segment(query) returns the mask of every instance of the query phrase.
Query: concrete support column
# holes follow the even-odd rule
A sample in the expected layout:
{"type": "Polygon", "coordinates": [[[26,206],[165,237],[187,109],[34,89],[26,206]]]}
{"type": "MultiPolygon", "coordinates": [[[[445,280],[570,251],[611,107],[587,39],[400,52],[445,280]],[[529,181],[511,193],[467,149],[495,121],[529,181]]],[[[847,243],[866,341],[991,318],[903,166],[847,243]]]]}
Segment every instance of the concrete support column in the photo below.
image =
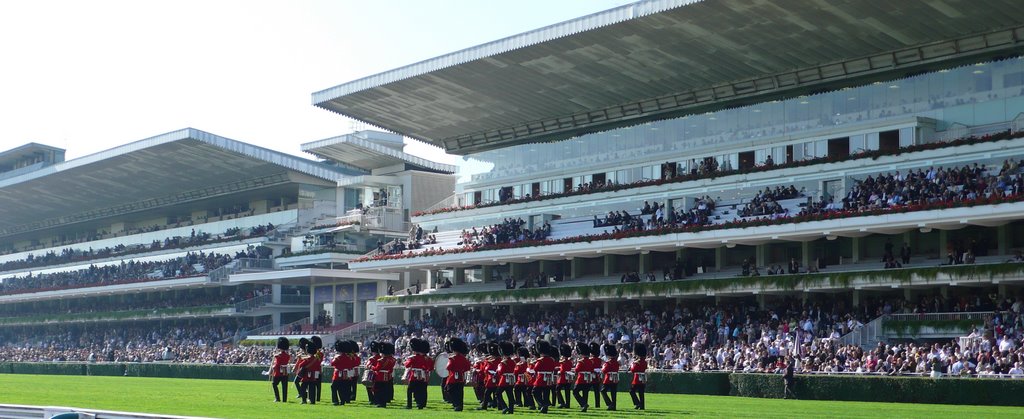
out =
{"type": "Polygon", "coordinates": [[[948,230],[939,230],[939,245],[938,249],[939,253],[938,258],[943,261],[946,256],[946,251],[948,243],[948,230]]]}
{"type": "Polygon", "coordinates": [[[484,265],[482,268],[483,282],[489,282],[494,280],[493,273],[493,266],[488,265],[484,265]]]}
{"type": "Polygon", "coordinates": [[[606,300],[603,304],[603,313],[604,315],[608,315],[611,311],[611,301],[606,300]]]}
{"type": "Polygon", "coordinates": [[[436,276],[438,276],[436,272],[432,270],[426,270],[426,286],[422,289],[433,289],[435,284],[437,280],[436,276]]]}
{"type": "Polygon", "coordinates": [[[649,252],[647,253],[642,253],[639,255],[638,272],[641,275],[653,270],[651,269],[653,268],[652,261],[652,256],[649,252]]]}
{"type": "Polygon", "coordinates": [[[908,288],[904,288],[904,299],[907,301],[914,301],[914,293],[912,289],[908,288]]]}
{"type": "Polygon", "coordinates": [[[861,241],[859,237],[852,237],[851,240],[852,255],[851,259],[851,263],[860,263],[860,253],[861,241]]]}
{"type": "Polygon", "coordinates": [[[950,288],[948,285],[944,285],[939,287],[939,289],[941,297],[945,300],[949,298],[949,292],[950,288]]]}
{"type": "MultiPolygon", "coordinates": [[[[353,316],[352,321],[357,322],[366,321],[365,308],[365,302],[360,302],[358,299],[358,284],[353,284],[352,302],[353,306],[353,316]]],[[[380,291],[380,286],[378,286],[378,291],[380,291]]]]}
{"type": "Polygon", "coordinates": [[[275,312],[271,314],[272,320],[272,326],[274,329],[278,329],[282,326],[281,319],[281,313],[279,312],[275,312]]]}
{"type": "Polygon", "coordinates": [[[765,266],[767,262],[766,257],[766,244],[759,244],[755,246],[755,266],[760,267],[765,266]]]}
{"type": "Polygon", "coordinates": [[[569,279],[576,279],[583,275],[583,258],[574,258],[569,261],[570,263],[570,272],[569,279]]]}
{"type": "Polygon", "coordinates": [[[516,280],[519,281],[523,279],[523,265],[518,263],[508,263],[510,275],[516,280]]]}
{"type": "Polygon", "coordinates": [[[615,273],[616,267],[615,259],[616,255],[605,255],[603,258],[603,276],[610,276],[615,273]]]}
{"type": "Polygon", "coordinates": [[[715,268],[714,266],[716,272],[720,272],[722,270],[724,259],[724,255],[725,247],[719,247],[715,249],[715,268]]]}
{"type": "Polygon", "coordinates": [[[996,229],[997,241],[997,255],[1004,256],[1008,254],[1009,243],[1008,236],[1008,229],[1006,224],[998,226],[996,229]]]}
{"type": "Polygon", "coordinates": [[[279,284],[272,284],[271,288],[272,298],[272,303],[276,304],[280,304],[282,300],[282,286],[279,284]]]}
{"type": "Polygon", "coordinates": [[[1004,284],[1000,283],[997,288],[998,290],[998,294],[1001,298],[1005,298],[1008,296],[1008,292],[1009,290],[1006,284],[1004,284]]]}
{"type": "Polygon", "coordinates": [[[860,301],[860,297],[861,291],[856,289],[855,288],[852,292],[852,306],[855,307],[859,307],[860,301]]]}
{"type": "Polygon", "coordinates": [[[538,271],[541,275],[542,276],[546,277],[550,275],[551,274],[547,271],[552,268],[550,267],[553,265],[550,261],[544,260],[540,260],[538,264],[538,271]]]}
{"type": "Polygon", "coordinates": [[[810,267],[810,242],[805,241],[801,243],[801,262],[802,266],[806,267],[810,267]]]}
{"type": "Polygon", "coordinates": [[[317,312],[316,307],[314,303],[315,297],[313,294],[314,290],[314,286],[312,284],[312,278],[310,281],[311,283],[309,287],[310,302],[309,305],[309,321],[311,322],[316,319],[317,312]]]}
{"type": "Polygon", "coordinates": [[[516,311],[515,307],[517,307],[513,304],[510,304],[508,305],[509,309],[509,313],[510,315],[514,315],[516,311]]]}
{"type": "Polygon", "coordinates": [[[411,310],[407,309],[403,309],[402,312],[403,322],[407,323],[412,320],[411,310]]]}
{"type": "Polygon", "coordinates": [[[453,285],[458,285],[466,283],[466,272],[465,268],[457,268],[454,270],[453,281],[453,285]]]}
{"type": "Polygon", "coordinates": [[[764,294],[756,294],[756,299],[759,309],[764,310],[766,307],[766,299],[764,294]]]}

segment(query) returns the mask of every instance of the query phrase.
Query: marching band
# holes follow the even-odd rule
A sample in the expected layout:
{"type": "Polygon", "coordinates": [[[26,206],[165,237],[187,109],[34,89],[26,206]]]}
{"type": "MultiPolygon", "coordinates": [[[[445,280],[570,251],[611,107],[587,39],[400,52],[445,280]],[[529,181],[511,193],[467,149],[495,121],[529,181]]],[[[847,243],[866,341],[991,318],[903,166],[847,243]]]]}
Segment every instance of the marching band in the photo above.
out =
{"type": "MultiPolygon", "coordinates": [[[[414,354],[402,361],[402,379],[407,385],[405,409],[426,408],[429,381],[433,372],[440,376],[442,399],[456,411],[464,410],[464,392],[467,385],[473,388],[479,404],[477,410],[499,409],[504,414],[514,414],[517,406],[547,414],[550,408],[571,409],[570,389],[582,413],[590,409],[589,394],[593,390],[595,408],[599,408],[603,398],[607,410],[616,411],[620,369],[617,346],[609,344],[579,343],[574,346],[541,341],[529,348],[506,341],[477,344],[471,352],[469,345],[457,338],[446,340],[443,350],[431,359],[431,347],[428,341],[414,338],[410,340],[408,350],[414,354]]],[[[334,370],[330,386],[332,405],[341,406],[355,401],[357,383],[361,381],[367,388],[367,398],[373,406],[384,408],[394,400],[394,376],[398,361],[394,358],[395,346],[389,342],[372,342],[368,348],[371,355],[363,366],[364,372],[360,381],[359,369],[361,362],[359,345],[354,341],[336,341],[333,346],[336,354],[329,364],[334,370]]],[[[319,400],[322,382],[321,367],[324,357],[321,338],[315,336],[310,339],[299,339],[299,352],[292,370],[301,403],[315,404],[319,400]]],[[[291,360],[289,339],[282,337],[277,340],[278,353],[273,357],[269,370],[263,373],[270,376],[276,402],[287,402],[289,365],[291,360]]],[[[630,393],[635,409],[644,411],[647,377],[646,346],[637,342],[632,348],[633,358],[627,370],[631,374],[630,393]]]]}

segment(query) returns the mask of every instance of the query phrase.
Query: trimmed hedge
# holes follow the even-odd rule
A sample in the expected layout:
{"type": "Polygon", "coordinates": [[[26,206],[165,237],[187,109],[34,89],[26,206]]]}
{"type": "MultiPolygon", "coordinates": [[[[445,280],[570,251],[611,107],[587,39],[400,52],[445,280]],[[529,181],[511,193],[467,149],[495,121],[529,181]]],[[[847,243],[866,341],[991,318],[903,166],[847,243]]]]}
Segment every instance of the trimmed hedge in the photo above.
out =
{"type": "MultiPolygon", "coordinates": [[[[801,400],[828,400],[976,405],[1024,406],[1024,380],[1003,379],[953,378],[936,379],[915,377],[797,375],[794,392],[801,400]]],[[[246,380],[269,380],[262,373],[268,367],[258,366],[152,363],[34,363],[0,362],[0,374],[128,376],[150,377],[246,380]]],[[[783,394],[782,376],[766,374],[735,374],[718,372],[700,373],[666,373],[654,372],[648,374],[648,391],[654,393],[713,395],[767,398],[781,398],[783,394]]],[[[628,391],[631,375],[622,373],[619,391],[628,391]]],[[[334,369],[324,366],[323,373],[328,382],[334,369]]],[[[431,386],[439,383],[438,377],[432,373],[431,386]]]]}
{"type": "MultiPolygon", "coordinates": [[[[969,405],[991,405],[1024,406],[1024,380],[971,378],[946,378],[937,379],[918,377],[840,376],[818,376],[796,375],[793,393],[801,400],[830,400],[969,405]]],[[[784,386],[780,375],[755,374],[731,374],[729,378],[731,386],[729,395],[745,397],[782,398],[784,386]]]]}

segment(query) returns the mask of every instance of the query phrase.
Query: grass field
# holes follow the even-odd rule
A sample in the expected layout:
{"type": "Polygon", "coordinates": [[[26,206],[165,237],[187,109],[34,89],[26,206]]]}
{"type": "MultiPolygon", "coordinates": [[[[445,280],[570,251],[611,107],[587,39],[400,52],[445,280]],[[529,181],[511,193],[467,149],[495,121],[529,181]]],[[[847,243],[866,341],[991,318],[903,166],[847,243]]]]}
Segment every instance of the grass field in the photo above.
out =
{"type": "MultiPolygon", "coordinates": [[[[294,388],[290,388],[291,403],[272,403],[273,395],[268,382],[158,378],[19,375],[0,375],[0,404],[48,405],[110,410],[224,418],[315,418],[338,417],[379,418],[436,418],[501,416],[498,411],[477,412],[473,411],[455,412],[441,402],[438,387],[432,387],[427,408],[423,411],[403,409],[405,402],[404,386],[396,386],[396,402],[385,410],[368,406],[362,385],[355,405],[334,406],[329,403],[328,386],[324,386],[326,402],[312,406],[298,404],[294,398],[294,388]]],[[[577,409],[567,410],[553,409],[547,417],[559,418],[574,417],[599,418],[626,417],[663,418],[698,417],[753,418],[785,417],[832,418],[897,418],[901,417],[962,418],[1020,417],[1022,410],[1018,407],[968,406],[759,399],[730,397],[648,394],[646,412],[633,411],[628,393],[619,393],[619,412],[594,409],[586,413],[579,413],[577,409]]],[[[539,413],[519,409],[515,414],[540,417],[539,413]]],[[[471,388],[467,390],[466,402],[475,401],[471,388]]]]}

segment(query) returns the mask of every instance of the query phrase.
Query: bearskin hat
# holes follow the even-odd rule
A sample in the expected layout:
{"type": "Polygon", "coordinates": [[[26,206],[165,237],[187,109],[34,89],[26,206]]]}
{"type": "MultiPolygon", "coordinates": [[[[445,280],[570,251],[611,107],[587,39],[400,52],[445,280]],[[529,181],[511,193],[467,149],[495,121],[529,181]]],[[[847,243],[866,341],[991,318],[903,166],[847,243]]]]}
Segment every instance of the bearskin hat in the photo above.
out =
{"type": "Polygon", "coordinates": [[[323,348],[323,344],[322,339],[318,336],[312,336],[310,340],[314,348],[314,351],[318,350],[323,348]]]}
{"type": "Polygon", "coordinates": [[[452,352],[458,353],[464,355],[468,354],[469,350],[468,346],[465,342],[458,338],[453,338],[447,342],[452,352]]]}
{"type": "Polygon", "coordinates": [[[601,345],[598,343],[594,342],[590,344],[590,352],[592,357],[599,357],[601,353],[601,345]]]}
{"type": "Polygon", "coordinates": [[[553,346],[548,342],[543,340],[539,340],[535,346],[536,352],[541,356],[557,357],[552,352],[553,346]]]}
{"type": "Polygon", "coordinates": [[[381,354],[387,356],[393,356],[395,353],[395,347],[393,343],[387,342],[382,342],[380,343],[381,349],[381,354]]]}
{"type": "Polygon", "coordinates": [[[499,348],[499,344],[496,342],[490,342],[487,347],[487,351],[489,356],[496,357],[500,357],[501,353],[499,348]]]}
{"type": "Polygon", "coordinates": [[[426,340],[414,338],[409,341],[409,348],[411,351],[426,354],[430,352],[430,344],[426,340]]]}
{"type": "Polygon", "coordinates": [[[487,343],[481,342],[482,343],[478,343],[475,347],[476,352],[482,355],[486,355],[489,354],[489,347],[487,343]]]}
{"type": "Polygon", "coordinates": [[[337,340],[334,344],[334,348],[337,353],[347,353],[347,341],[337,340]]]}
{"type": "Polygon", "coordinates": [[[590,348],[588,344],[586,343],[577,343],[575,350],[579,356],[586,357],[590,355],[590,348]]]}
{"type": "Polygon", "coordinates": [[[382,352],[381,342],[375,341],[374,341],[370,343],[370,352],[373,353],[377,354],[382,352]]]}
{"type": "Polygon", "coordinates": [[[643,343],[637,342],[633,346],[633,353],[635,357],[641,358],[645,358],[647,355],[647,348],[643,343]]]}
{"type": "Polygon", "coordinates": [[[618,352],[616,347],[615,345],[607,343],[603,345],[604,353],[610,358],[615,358],[618,356],[618,352]]]}
{"type": "Polygon", "coordinates": [[[304,338],[300,338],[298,346],[301,351],[305,352],[307,347],[310,343],[309,339],[302,337],[304,338]]]}
{"type": "Polygon", "coordinates": [[[558,351],[560,355],[560,356],[568,358],[572,356],[572,352],[573,350],[571,346],[570,348],[570,345],[564,343],[560,345],[559,346],[558,351]]]}
{"type": "Polygon", "coordinates": [[[529,358],[531,355],[530,351],[525,347],[520,347],[518,350],[518,356],[525,359],[525,358],[529,358]]]}
{"type": "Polygon", "coordinates": [[[450,339],[446,339],[443,345],[444,352],[448,353],[452,353],[453,351],[451,345],[452,338],[448,338],[450,339]]]}
{"type": "Polygon", "coordinates": [[[347,345],[348,352],[354,354],[359,352],[360,350],[359,345],[356,341],[352,340],[348,340],[350,341],[347,341],[347,345]]]}
{"type": "Polygon", "coordinates": [[[306,353],[310,355],[313,355],[317,353],[319,349],[313,342],[309,342],[304,348],[306,353]]]}
{"type": "Polygon", "coordinates": [[[290,342],[288,338],[284,337],[280,337],[277,339],[277,343],[276,345],[277,349],[283,350],[287,350],[290,346],[290,342]]]}
{"type": "Polygon", "coordinates": [[[516,353],[514,345],[510,342],[506,341],[503,341],[498,344],[501,357],[502,356],[514,356],[516,353]]]}

